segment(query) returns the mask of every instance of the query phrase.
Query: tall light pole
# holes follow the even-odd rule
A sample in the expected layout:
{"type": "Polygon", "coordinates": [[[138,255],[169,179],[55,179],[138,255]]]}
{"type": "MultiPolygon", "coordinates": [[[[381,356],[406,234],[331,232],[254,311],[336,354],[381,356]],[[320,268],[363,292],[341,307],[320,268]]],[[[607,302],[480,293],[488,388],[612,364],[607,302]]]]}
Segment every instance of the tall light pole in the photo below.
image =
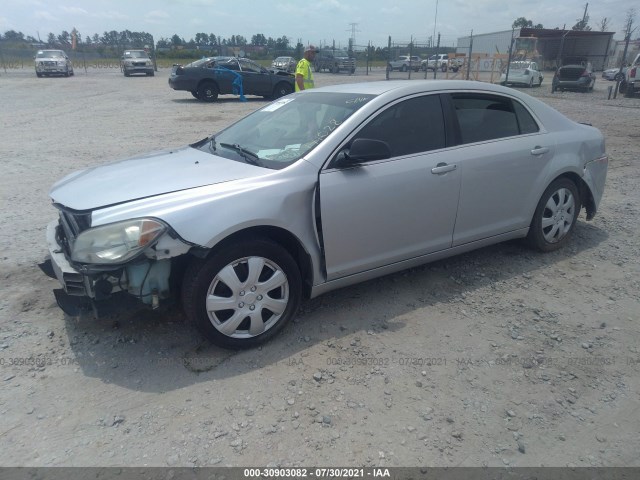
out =
{"type": "Polygon", "coordinates": [[[439,0],[436,0],[436,5],[434,21],[433,35],[432,37],[435,41],[436,35],[436,28],[437,22],[438,6],[439,0]]]}

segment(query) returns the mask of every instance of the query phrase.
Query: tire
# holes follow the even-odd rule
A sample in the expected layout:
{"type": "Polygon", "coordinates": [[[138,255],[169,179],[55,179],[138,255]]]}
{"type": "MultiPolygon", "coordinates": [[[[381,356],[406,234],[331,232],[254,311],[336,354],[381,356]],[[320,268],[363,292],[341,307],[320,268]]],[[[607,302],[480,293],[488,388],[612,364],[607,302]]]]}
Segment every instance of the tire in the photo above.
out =
{"type": "Polygon", "coordinates": [[[320,66],[319,64],[315,64],[314,67],[315,72],[319,72],[320,70],[320,66]]]}
{"type": "Polygon", "coordinates": [[[351,74],[355,74],[356,70],[355,66],[354,68],[351,69],[351,74]]]}
{"type": "Polygon", "coordinates": [[[332,65],[331,69],[331,73],[335,74],[339,73],[340,69],[339,69],[338,65],[332,65]]]}
{"type": "Polygon", "coordinates": [[[441,71],[444,72],[448,71],[447,70],[447,66],[446,65],[442,65],[441,67],[441,71]]]}
{"type": "Polygon", "coordinates": [[[198,87],[197,93],[198,95],[197,99],[207,102],[214,102],[218,97],[219,91],[217,86],[214,82],[210,81],[203,81],[198,87]]]}
{"type": "Polygon", "coordinates": [[[540,76],[539,81],[537,86],[540,87],[541,87],[543,80],[542,76],[541,78],[540,76]]]}
{"type": "Polygon", "coordinates": [[[558,178],[549,185],[543,194],[538,204],[533,217],[527,237],[527,242],[531,247],[544,252],[554,251],[565,245],[573,233],[581,207],[581,201],[577,187],[572,181],[566,178],[558,178]]]}
{"type": "Polygon", "coordinates": [[[64,73],[64,76],[67,77],[69,77],[70,76],[69,71],[68,67],[64,73]]]}
{"type": "Polygon", "coordinates": [[[622,94],[626,93],[626,80],[622,80],[619,85],[619,93],[623,93],[622,94]]]}
{"type": "Polygon", "coordinates": [[[614,80],[615,81],[619,81],[623,80],[624,76],[623,74],[619,73],[615,75],[614,80]]]}
{"type": "Polygon", "coordinates": [[[151,77],[155,76],[155,75],[154,71],[150,71],[152,72],[148,72],[147,75],[147,76],[151,76],[151,77]]]}
{"type": "Polygon", "coordinates": [[[129,77],[130,75],[130,74],[126,69],[124,70],[123,71],[125,77],[129,77]]]}
{"type": "Polygon", "coordinates": [[[533,77],[531,77],[528,85],[528,88],[533,88],[534,84],[533,77]]]}
{"type": "Polygon", "coordinates": [[[38,78],[42,78],[43,76],[44,75],[38,72],[36,72],[36,74],[38,78]]]}
{"type": "Polygon", "coordinates": [[[406,65],[402,65],[400,69],[401,72],[405,72],[407,71],[407,67],[406,65]]]}
{"type": "Polygon", "coordinates": [[[199,99],[197,91],[192,91],[190,92],[194,98],[199,99]]]}
{"type": "Polygon", "coordinates": [[[624,96],[628,98],[632,98],[634,95],[634,84],[630,83],[627,83],[626,86],[625,93],[624,91],[624,96]]]}
{"type": "Polygon", "coordinates": [[[272,99],[276,99],[290,94],[294,91],[293,87],[289,84],[284,82],[279,82],[275,87],[271,96],[272,99]]]}
{"type": "Polygon", "coordinates": [[[205,261],[197,260],[188,267],[183,280],[182,300],[185,314],[212,343],[225,348],[252,348],[270,339],[280,332],[296,313],[301,299],[301,278],[298,266],[289,253],[277,243],[266,240],[249,240],[233,243],[205,261]]]}

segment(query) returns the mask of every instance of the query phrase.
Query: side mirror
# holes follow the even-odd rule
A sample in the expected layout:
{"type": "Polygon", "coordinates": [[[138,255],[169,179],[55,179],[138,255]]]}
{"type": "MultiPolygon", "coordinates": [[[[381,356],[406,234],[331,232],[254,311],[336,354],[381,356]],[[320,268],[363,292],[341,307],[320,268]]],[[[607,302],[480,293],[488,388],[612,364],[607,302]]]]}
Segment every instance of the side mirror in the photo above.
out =
{"type": "Polygon", "coordinates": [[[366,162],[391,158],[391,150],[389,144],[383,141],[372,139],[360,138],[353,141],[350,148],[342,150],[336,157],[332,166],[338,168],[348,168],[366,162]]]}

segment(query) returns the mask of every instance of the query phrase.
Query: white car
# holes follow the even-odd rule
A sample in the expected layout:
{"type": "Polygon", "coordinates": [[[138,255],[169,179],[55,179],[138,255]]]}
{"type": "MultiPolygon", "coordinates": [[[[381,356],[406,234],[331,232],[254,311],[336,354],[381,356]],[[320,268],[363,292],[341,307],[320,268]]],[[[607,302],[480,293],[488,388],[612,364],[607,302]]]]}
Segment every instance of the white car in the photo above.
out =
{"type": "Polygon", "coordinates": [[[501,76],[500,83],[502,85],[524,85],[529,87],[540,86],[543,80],[543,75],[539,70],[539,68],[536,62],[528,61],[513,61],[509,66],[508,79],[507,76],[507,69],[505,68],[501,76]]]}

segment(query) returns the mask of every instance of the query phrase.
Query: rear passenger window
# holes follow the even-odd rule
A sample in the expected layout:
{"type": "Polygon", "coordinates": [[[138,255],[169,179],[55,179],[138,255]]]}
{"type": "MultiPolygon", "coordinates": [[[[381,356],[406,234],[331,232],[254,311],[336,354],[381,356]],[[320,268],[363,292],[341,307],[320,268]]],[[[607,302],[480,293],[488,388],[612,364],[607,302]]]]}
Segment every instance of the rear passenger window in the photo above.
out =
{"type": "Polygon", "coordinates": [[[539,131],[538,125],[529,112],[518,102],[514,100],[514,108],[518,121],[520,129],[520,133],[523,134],[534,133],[539,131]]]}
{"type": "Polygon", "coordinates": [[[467,93],[452,94],[453,102],[460,129],[462,143],[469,143],[504,138],[526,133],[532,133],[538,131],[538,127],[535,121],[522,105],[507,98],[495,95],[467,93]]]}
{"type": "Polygon", "coordinates": [[[378,115],[362,128],[354,138],[370,138],[384,141],[389,144],[393,157],[418,153],[442,148],[446,146],[445,129],[441,104],[439,95],[427,95],[406,100],[393,105],[378,115]]]}

